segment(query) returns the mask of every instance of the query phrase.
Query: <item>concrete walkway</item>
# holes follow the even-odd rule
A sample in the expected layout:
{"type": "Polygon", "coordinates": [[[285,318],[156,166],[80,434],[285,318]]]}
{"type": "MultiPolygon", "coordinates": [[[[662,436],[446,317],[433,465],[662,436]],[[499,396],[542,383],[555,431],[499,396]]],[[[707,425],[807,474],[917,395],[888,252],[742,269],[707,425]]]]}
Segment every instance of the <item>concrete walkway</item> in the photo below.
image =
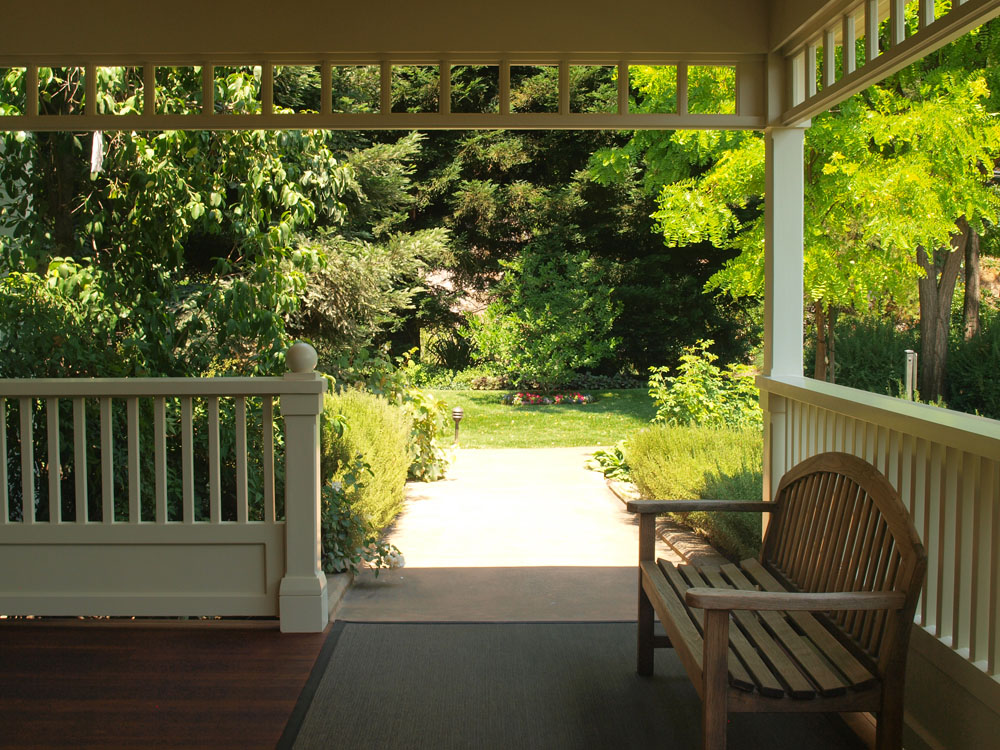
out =
{"type": "MultiPolygon", "coordinates": [[[[551,449],[462,450],[445,481],[408,484],[406,507],[387,536],[405,555],[406,568],[382,571],[377,578],[365,571],[347,593],[336,618],[351,621],[411,622],[623,621],[634,620],[637,579],[638,523],[617,497],[608,490],[602,476],[583,467],[593,448],[557,448],[551,449]]],[[[659,556],[677,559],[666,545],[660,545],[659,556]]]]}

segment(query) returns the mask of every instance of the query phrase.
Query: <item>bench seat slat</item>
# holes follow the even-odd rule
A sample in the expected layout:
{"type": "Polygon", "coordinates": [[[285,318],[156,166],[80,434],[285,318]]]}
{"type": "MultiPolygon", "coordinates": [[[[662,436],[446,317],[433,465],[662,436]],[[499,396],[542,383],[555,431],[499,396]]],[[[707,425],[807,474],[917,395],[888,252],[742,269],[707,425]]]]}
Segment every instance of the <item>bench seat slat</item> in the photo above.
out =
{"type": "MultiPolygon", "coordinates": [[[[700,675],[702,671],[703,640],[690,617],[682,601],[667,581],[662,572],[652,560],[640,562],[642,585],[674,649],[677,653],[689,676],[700,675]]],[[[701,679],[692,680],[701,695],[701,679]]]]}
{"type": "MultiPolygon", "coordinates": [[[[789,615],[798,627],[806,634],[829,661],[844,674],[853,690],[862,690],[879,682],[877,676],[853,654],[813,615],[807,612],[790,612],[789,615]]],[[[770,574],[757,559],[748,559],[741,563],[744,570],[766,591],[785,591],[784,587],[770,574]]],[[[738,571],[735,566],[730,566],[734,569],[738,571]]]]}
{"type": "MultiPolygon", "coordinates": [[[[825,697],[840,695],[846,692],[847,687],[844,680],[824,663],[810,645],[808,639],[796,633],[786,619],[784,612],[772,611],[765,611],[757,613],[763,625],[799,665],[803,672],[825,697]]],[[[734,566],[730,564],[722,566],[723,572],[736,588],[752,590],[754,585],[734,566]]]]}
{"type": "MultiPolygon", "coordinates": [[[[730,627],[731,646],[749,673],[759,692],[769,697],[780,698],[786,695],[785,688],[772,669],[763,658],[756,645],[747,637],[741,629],[730,627]]],[[[703,571],[692,565],[684,565],[677,568],[691,586],[715,586],[703,571]]],[[[732,611],[733,619],[739,624],[743,613],[732,611]]],[[[721,588],[730,588],[720,577],[721,588]]],[[[808,697],[814,697],[815,691],[810,691],[808,697]]],[[[697,614],[700,610],[693,608],[693,612],[697,614]]]]}
{"type": "MultiPolygon", "coordinates": [[[[802,700],[814,698],[817,692],[814,687],[784,650],[763,627],[754,613],[744,610],[734,610],[733,614],[739,626],[746,634],[748,639],[759,652],[759,656],[787,687],[788,694],[793,698],[802,700]]],[[[699,570],[710,586],[717,588],[734,588],[722,576],[718,569],[699,570]]],[[[769,694],[762,690],[762,694],[769,694]]]]}
{"type": "MultiPolygon", "coordinates": [[[[733,648],[732,637],[734,629],[730,627],[730,647],[728,655],[729,681],[730,685],[744,691],[754,691],[755,683],[735,652],[733,648]]],[[[659,566],[681,601],[683,602],[685,593],[692,586],[684,578],[676,566],[666,560],[659,560],[659,566]]],[[[704,614],[702,610],[690,608],[685,604],[685,608],[693,620],[698,631],[704,636],[704,614]]]]}

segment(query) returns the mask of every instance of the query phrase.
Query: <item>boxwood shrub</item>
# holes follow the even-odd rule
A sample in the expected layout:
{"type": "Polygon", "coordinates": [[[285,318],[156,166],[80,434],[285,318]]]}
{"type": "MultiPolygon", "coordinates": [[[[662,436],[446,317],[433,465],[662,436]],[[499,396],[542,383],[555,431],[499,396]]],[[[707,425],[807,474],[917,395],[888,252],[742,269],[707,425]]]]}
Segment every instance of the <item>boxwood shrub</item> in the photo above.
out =
{"type": "MultiPolygon", "coordinates": [[[[762,497],[763,440],[760,430],[732,430],[687,426],[655,425],[632,435],[625,443],[625,453],[633,481],[645,499],[709,499],[759,501],[762,497]]],[[[719,551],[733,559],[743,559],[758,555],[761,533],[760,513],[699,513],[669,514],[677,520],[703,533],[719,551]]]]}
{"type": "Polygon", "coordinates": [[[342,392],[326,395],[321,432],[321,472],[323,484],[340,481],[353,464],[358,453],[371,468],[371,475],[364,478],[355,509],[368,519],[379,532],[392,521],[402,508],[405,483],[410,462],[408,444],[412,420],[402,408],[392,405],[385,398],[363,391],[350,389],[342,392]],[[348,426],[339,437],[333,421],[336,415],[343,415],[348,426]]]}

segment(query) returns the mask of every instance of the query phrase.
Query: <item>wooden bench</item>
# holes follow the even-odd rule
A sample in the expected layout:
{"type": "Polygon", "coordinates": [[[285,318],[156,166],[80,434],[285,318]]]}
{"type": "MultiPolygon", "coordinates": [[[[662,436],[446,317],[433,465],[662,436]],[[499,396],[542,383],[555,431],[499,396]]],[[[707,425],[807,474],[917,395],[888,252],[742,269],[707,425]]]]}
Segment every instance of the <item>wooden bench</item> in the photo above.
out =
{"type": "Polygon", "coordinates": [[[727,712],[876,712],[879,750],[901,747],[904,677],[909,636],[926,566],[926,554],[898,494],[875,468],[858,458],[842,453],[828,453],[804,461],[782,477],[774,502],[674,501],[629,501],[628,510],[640,514],[637,673],[652,675],[654,648],[673,647],[702,698],[703,748],[714,750],[726,747],[727,712]],[[656,513],[700,511],[747,511],[771,513],[760,557],[711,569],[654,560],[656,513]],[[666,638],[654,635],[654,611],[665,628],[666,638]]]}

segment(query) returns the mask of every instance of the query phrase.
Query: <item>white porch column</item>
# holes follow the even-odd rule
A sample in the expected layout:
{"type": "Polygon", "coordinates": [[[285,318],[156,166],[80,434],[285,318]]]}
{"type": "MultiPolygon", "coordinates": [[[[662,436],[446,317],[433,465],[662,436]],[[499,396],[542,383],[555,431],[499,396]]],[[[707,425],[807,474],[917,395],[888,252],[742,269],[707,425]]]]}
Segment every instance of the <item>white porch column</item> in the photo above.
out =
{"type": "MultiPolygon", "coordinates": [[[[770,128],[766,130],[765,273],[764,376],[803,376],[803,315],[804,181],[804,127],[789,128],[770,128]]],[[[764,500],[773,500],[778,480],[791,467],[786,465],[785,403],[783,398],[763,392],[761,406],[764,412],[764,500]]]]}
{"type": "Polygon", "coordinates": [[[290,371],[284,379],[317,381],[317,393],[301,395],[282,395],[280,402],[281,413],[285,423],[285,445],[286,459],[285,500],[286,570],[280,584],[279,595],[280,628],[282,632],[323,632],[328,622],[328,597],[326,577],[321,568],[320,503],[320,424],[326,381],[314,369],[318,358],[312,346],[299,342],[290,347],[286,358],[290,371]]]}
{"type": "Polygon", "coordinates": [[[765,297],[764,374],[776,376],[803,376],[803,314],[804,180],[804,127],[770,128],[766,130],[765,259],[765,297]]]}

